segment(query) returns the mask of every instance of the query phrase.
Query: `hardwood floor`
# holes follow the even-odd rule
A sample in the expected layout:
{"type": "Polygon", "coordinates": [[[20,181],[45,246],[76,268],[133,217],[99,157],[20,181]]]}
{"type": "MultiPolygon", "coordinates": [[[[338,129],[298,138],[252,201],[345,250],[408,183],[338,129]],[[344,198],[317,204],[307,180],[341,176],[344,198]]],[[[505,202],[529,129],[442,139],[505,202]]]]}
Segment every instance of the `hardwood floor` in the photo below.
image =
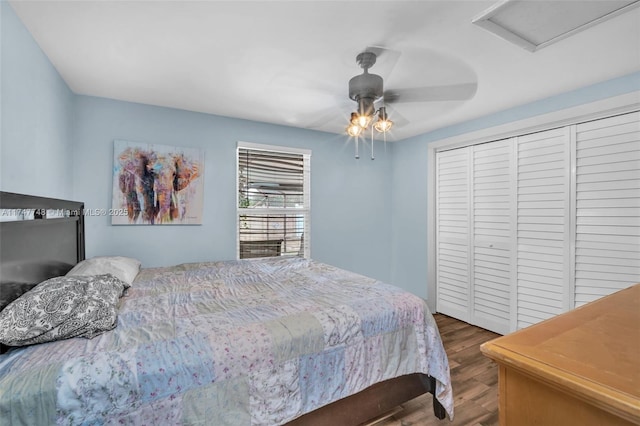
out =
{"type": "Polygon", "coordinates": [[[481,355],[479,345],[500,335],[440,314],[434,314],[449,359],[454,398],[455,409],[454,421],[439,420],[433,416],[433,407],[430,394],[423,395],[402,405],[403,410],[386,419],[376,423],[375,426],[429,426],[433,425],[448,426],[462,425],[467,426],[498,426],[498,375],[497,366],[489,359],[481,355]]]}

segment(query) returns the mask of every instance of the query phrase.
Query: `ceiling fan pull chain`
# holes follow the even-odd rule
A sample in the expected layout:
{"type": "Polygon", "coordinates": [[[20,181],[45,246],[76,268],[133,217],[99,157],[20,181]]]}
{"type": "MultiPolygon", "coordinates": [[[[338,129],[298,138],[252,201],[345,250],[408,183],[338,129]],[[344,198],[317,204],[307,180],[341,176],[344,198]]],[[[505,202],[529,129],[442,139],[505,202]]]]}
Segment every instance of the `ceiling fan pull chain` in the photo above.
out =
{"type": "Polygon", "coordinates": [[[374,135],[373,131],[373,127],[372,125],[371,132],[371,160],[373,160],[375,159],[374,154],[374,140],[373,135],[374,135]]]}
{"type": "Polygon", "coordinates": [[[383,136],[384,148],[385,153],[387,148],[386,133],[388,132],[383,132],[383,136]]]}
{"type": "Polygon", "coordinates": [[[359,138],[357,135],[355,138],[355,159],[359,159],[359,138]]]}

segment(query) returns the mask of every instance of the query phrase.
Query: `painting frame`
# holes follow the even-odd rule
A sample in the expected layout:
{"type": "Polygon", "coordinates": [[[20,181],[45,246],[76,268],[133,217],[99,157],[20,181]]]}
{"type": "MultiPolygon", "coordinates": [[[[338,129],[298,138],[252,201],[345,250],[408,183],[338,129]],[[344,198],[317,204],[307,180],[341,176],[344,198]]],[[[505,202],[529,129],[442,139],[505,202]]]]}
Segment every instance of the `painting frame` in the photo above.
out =
{"type": "Polygon", "coordinates": [[[145,143],[116,139],[114,143],[112,205],[110,212],[112,225],[201,225],[203,216],[204,184],[204,150],[199,148],[145,143]]]}

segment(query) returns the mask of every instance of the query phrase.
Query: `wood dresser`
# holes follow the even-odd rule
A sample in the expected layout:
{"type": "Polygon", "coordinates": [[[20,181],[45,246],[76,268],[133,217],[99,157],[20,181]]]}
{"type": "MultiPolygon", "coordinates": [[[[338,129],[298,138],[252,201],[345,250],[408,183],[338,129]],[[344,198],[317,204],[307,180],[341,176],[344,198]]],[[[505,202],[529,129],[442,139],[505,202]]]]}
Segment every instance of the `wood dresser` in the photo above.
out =
{"type": "Polygon", "coordinates": [[[640,284],[633,286],[566,313],[527,328],[485,343],[480,350],[499,365],[499,408],[500,426],[554,425],[595,425],[640,425],[640,284]]]}

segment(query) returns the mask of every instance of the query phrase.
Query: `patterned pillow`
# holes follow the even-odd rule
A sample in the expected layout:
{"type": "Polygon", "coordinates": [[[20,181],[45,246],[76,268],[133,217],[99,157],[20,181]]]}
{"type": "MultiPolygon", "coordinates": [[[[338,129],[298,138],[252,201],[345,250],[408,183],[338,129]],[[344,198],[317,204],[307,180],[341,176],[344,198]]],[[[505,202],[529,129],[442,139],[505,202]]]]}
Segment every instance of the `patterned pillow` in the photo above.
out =
{"type": "Polygon", "coordinates": [[[0,312],[0,343],[10,346],[21,346],[76,337],[91,338],[105,331],[115,328],[117,320],[118,301],[125,288],[125,283],[111,274],[105,275],[61,277],[52,278],[41,283],[11,303],[0,312]]]}

